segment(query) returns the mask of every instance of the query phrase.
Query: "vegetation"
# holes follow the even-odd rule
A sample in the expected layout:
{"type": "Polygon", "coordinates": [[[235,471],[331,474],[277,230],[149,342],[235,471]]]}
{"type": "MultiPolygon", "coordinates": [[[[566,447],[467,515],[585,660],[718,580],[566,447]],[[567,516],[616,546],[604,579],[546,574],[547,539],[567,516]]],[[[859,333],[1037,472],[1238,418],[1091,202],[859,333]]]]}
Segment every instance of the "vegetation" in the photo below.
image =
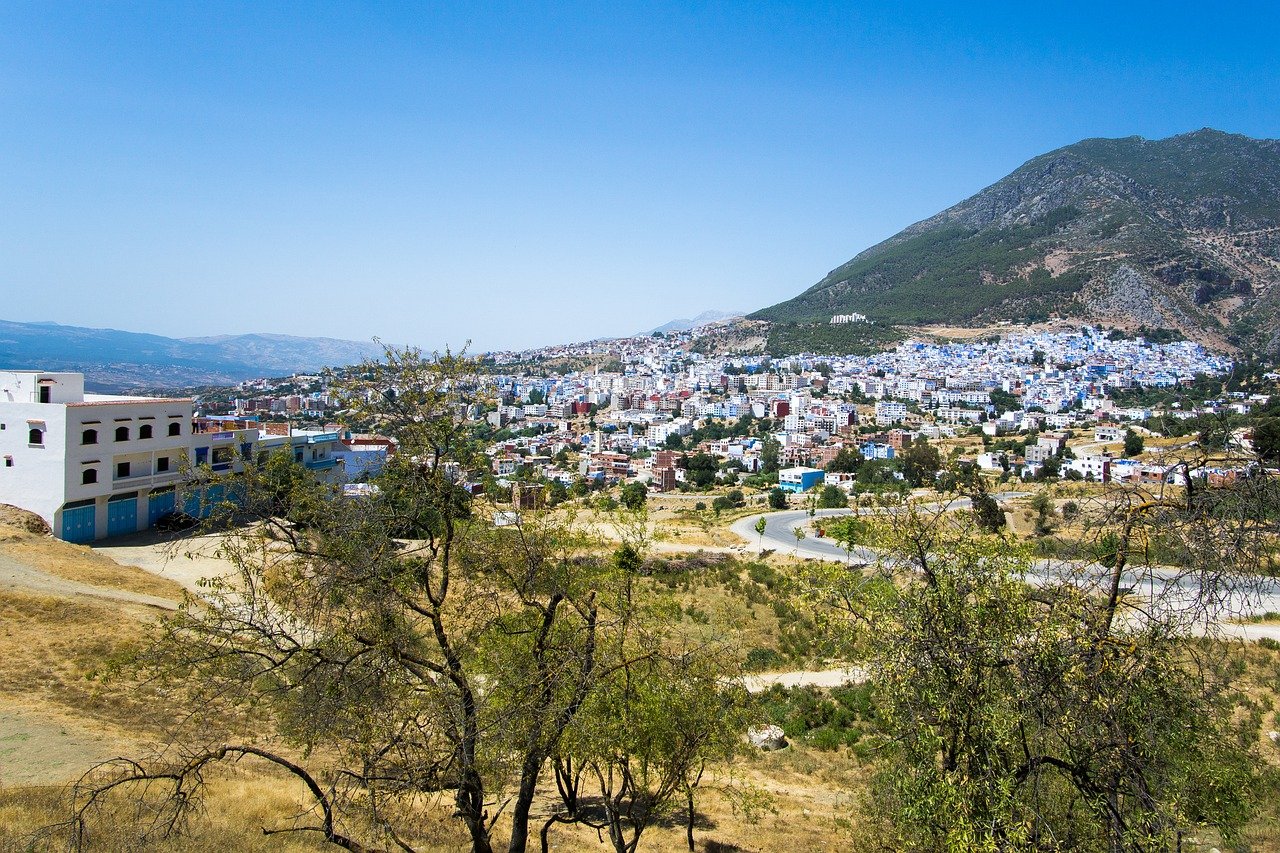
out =
{"type": "Polygon", "coordinates": [[[878,322],[908,324],[961,321],[975,316],[1004,301],[1033,295],[1043,300],[1073,293],[1083,285],[1084,277],[1075,273],[1055,277],[1041,265],[1022,278],[1018,272],[1044,254],[1032,244],[1081,214],[1074,206],[1056,209],[1035,225],[978,230],[952,225],[913,235],[894,243],[881,244],[833,271],[821,282],[794,299],[753,314],[752,318],[781,322],[822,321],[837,313],[860,311],[878,322]],[[988,287],[983,280],[984,273],[1003,283],[1001,287],[988,287]]]}
{"type": "Polygon", "coordinates": [[[905,333],[890,325],[876,324],[832,324],[824,322],[803,323],[781,322],[770,325],[765,345],[767,353],[774,357],[778,357],[800,353],[811,353],[823,355],[867,355],[887,349],[903,339],[905,333]]]}
{"type": "Polygon", "coordinates": [[[1171,849],[1185,827],[1209,825],[1230,837],[1247,821],[1254,760],[1236,728],[1234,710],[1225,688],[1226,668],[1207,666],[1169,625],[1116,620],[1116,602],[1089,596],[1071,581],[1031,590],[1022,580],[1033,572],[1032,554],[967,524],[909,515],[869,529],[886,556],[869,576],[830,571],[825,591],[834,616],[842,620],[850,648],[864,649],[874,685],[878,726],[893,745],[878,768],[868,819],[879,819],[884,845],[905,850],[1085,849],[1137,851],[1171,849]]]}
{"type": "MultiPolygon", "coordinates": [[[[409,464],[388,467],[369,500],[345,501],[330,487],[306,477],[281,478],[275,467],[249,472],[240,484],[239,524],[224,537],[222,549],[237,571],[233,579],[209,582],[200,601],[161,621],[141,663],[150,678],[192,692],[191,725],[161,757],[103,764],[78,787],[74,812],[61,829],[74,842],[119,792],[134,794],[157,819],[140,829],[144,845],[176,830],[199,801],[214,765],[261,761],[299,780],[310,793],[309,819],[279,831],[306,832],[349,851],[406,844],[422,792],[448,791],[475,853],[493,850],[495,821],[504,815],[508,851],[528,849],[532,805],[550,766],[561,783],[589,771],[610,800],[607,823],[617,850],[629,849],[674,791],[690,801],[701,762],[731,748],[734,700],[716,686],[727,665],[714,643],[684,649],[665,636],[669,622],[635,606],[634,587],[641,575],[644,539],[632,535],[608,558],[570,526],[540,513],[523,513],[518,524],[501,527],[451,477],[453,466],[476,467],[478,450],[456,414],[471,394],[466,360],[392,350],[386,362],[369,366],[353,399],[370,401],[363,416],[397,438],[409,464]],[[209,745],[204,722],[239,719],[239,738],[209,745]],[[617,736],[615,714],[648,732],[644,743],[617,736]],[[654,717],[658,705],[671,711],[671,717],[654,717]]],[[[553,822],[591,821],[568,794],[553,822]]]]}

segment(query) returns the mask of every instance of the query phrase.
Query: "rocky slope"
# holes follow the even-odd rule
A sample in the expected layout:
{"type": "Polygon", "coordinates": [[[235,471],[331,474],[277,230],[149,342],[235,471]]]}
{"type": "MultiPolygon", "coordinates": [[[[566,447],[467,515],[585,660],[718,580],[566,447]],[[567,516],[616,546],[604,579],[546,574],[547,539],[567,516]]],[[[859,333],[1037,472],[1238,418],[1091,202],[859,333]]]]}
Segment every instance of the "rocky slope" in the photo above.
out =
{"type": "Polygon", "coordinates": [[[1006,319],[1035,322],[1057,314],[1124,328],[1171,328],[1210,345],[1280,352],[1280,165],[1280,140],[1259,140],[1207,129],[1165,139],[1089,139],[1040,156],[976,195],[864,251],[795,298],[749,315],[767,321],[824,323],[834,314],[860,312],[881,323],[967,323],[1006,319]]]}

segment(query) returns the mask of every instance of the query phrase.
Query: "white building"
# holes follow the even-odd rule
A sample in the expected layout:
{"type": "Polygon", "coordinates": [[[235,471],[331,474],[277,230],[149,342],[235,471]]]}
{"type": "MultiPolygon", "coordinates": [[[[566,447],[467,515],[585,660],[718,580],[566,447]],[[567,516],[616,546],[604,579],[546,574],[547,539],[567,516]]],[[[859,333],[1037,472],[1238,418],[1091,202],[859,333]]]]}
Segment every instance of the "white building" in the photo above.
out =
{"type": "Polygon", "coordinates": [[[206,516],[225,493],[222,485],[180,493],[190,466],[206,466],[215,474],[238,473],[261,453],[288,447],[294,458],[318,476],[335,482],[341,477],[340,442],[338,433],[303,433],[271,435],[244,426],[195,432],[191,398],[148,398],[85,394],[83,374],[36,371],[0,371],[0,501],[32,511],[48,522],[55,536],[68,541],[84,542],[148,529],[163,515],[179,509],[192,516],[206,516]]]}
{"type": "Polygon", "coordinates": [[[875,404],[875,417],[877,426],[889,425],[902,422],[906,418],[907,408],[905,404],[900,402],[882,400],[875,404]]]}
{"type": "Polygon", "coordinates": [[[135,398],[84,394],[83,374],[34,371],[0,371],[0,501],[35,512],[48,522],[57,537],[72,541],[84,541],[146,529],[161,515],[175,508],[175,489],[191,448],[192,400],[188,398],[135,398]]]}

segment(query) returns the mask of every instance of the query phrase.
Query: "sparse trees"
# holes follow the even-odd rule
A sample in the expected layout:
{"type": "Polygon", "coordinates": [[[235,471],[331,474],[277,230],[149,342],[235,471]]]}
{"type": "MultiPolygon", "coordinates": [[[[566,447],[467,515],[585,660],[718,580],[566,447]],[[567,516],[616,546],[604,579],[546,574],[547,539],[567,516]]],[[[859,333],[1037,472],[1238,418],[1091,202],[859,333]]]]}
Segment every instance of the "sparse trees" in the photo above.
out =
{"type": "Polygon", "coordinates": [[[830,569],[827,604],[846,619],[848,649],[862,649],[876,688],[880,718],[892,746],[879,768],[868,819],[881,822],[884,846],[908,850],[1060,850],[1151,851],[1172,849],[1179,830],[1194,826],[1213,825],[1229,836],[1246,818],[1252,761],[1235,728],[1221,675],[1167,620],[1114,620],[1112,606],[1071,579],[1026,584],[1037,573],[1030,552],[986,534],[962,516],[924,517],[909,513],[869,527],[882,556],[869,575],[830,569]]]}
{"type": "Polygon", "coordinates": [[[456,412],[482,392],[465,358],[389,350],[385,362],[366,365],[348,391],[362,421],[396,437],[402,451],[368,499],[343,500],[334,489],[308,478],[283,478],[273,465],[238,482],[240,524],[224,541],[223,551],[237,569],[233,577],[207,585],[201,597],[160,623],[155,643],[142,660],[149,672],[190,692],[196,722],[204,714],[251,718],[260,740],[199,747],[177,761],[119,763],[103,785],[88,783],[71,827],[84,826],[105,787],[161,797],[155,808],[172,815],[171,829],[199,798],[204,772],[212,762],[251,755],[284,768],[304,782],[316,806],[317,821],[288,829],[309,832],[349,850],[370,850],[376,845],[413,849],[407,829],[425,791],[448,795],[476,853],[490,853],[496,821],[509,819],[508,851],[524,851],[528,846],[530,810],[546,766],[596,690],[611,691],[637,659],[654,653],[623,642],[644,624],[629,592],[636,561],[601,559],[578,533],[540,513],[523,513],[514,524],[494,526],[489,510],[458,485],[464,471],[481,469],[484,460],[456,412]]]}

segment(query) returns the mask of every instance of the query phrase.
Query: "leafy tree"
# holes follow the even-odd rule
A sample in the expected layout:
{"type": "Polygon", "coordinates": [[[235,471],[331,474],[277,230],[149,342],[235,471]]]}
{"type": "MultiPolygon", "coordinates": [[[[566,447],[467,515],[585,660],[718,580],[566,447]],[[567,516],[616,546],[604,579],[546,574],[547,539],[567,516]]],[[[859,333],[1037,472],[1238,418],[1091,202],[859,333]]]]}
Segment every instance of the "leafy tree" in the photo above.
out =
{"type": "Polygon", "coordinates": [[[562,743],[556,760],[562,792],[574,791],[572,798],[562,797],[566,810],[551,820],[581,822],[605,831],[615,853],[635,853],[643,832],[664,814],[674,797],[684,795],[689,846],[693,848],[694,794],[708,759],[724,759],[736,752],[743,703],[726,692],[721,683],[727,662],[705,653],[687,652],[678,656],[664,652],[653,638],[636,643],[640,648],[622,651],[618,675],[593,692],[562,743]],[[604,820],[596,822],[580,808],[577,793],[585,782],[598,792],[604,820]]]}
{"type": "Polygon", "coordinates": [[[762,545],[763,536],[767,527],[767,522],[764,516],[759,517],[754,525],[754,529],[757,533],[762,545]]]}
{"type": "Polygon", "coordinates": [[[745,497],[743,492],[739,489],[735,489],[728,490],[726,497],[732,506],[737,507],[741,507],[745,505],[745,497]]]}
{"type": "Polygon", "coordinates": [[[1021,411],[1021,402],[1019,398],[1011,393],[1007,392],[1002,389],[992,389],[990,392],[990,399],[998,415],[1010,411],[1021,411]]]}
{"type": "Polygon", "coordinates": [[[67,829],[78,836],[108,791],[134,791],[160,819],[150,826],[173,830],[199,801],[206,772],[213,763],[247,757],[271,763],[306,784],[316,817],[282,831],[304,832],[351,851],[379,846],[411,849],[404,837],[424,792],[447,790],[475,853],[492,851],[494,825],[501,815],[509,822],[508,851],[527,850],[531,808],[547,765],[595,692],[610,693],[635,654],[651,654],[626,640],[645,629],[646,615],[630,606],[635,560],[600,560],[573,529],[539,513],[522,513],[514,526],[494,527],[457,485],[459,472],[482,469],[485,457],[456,413],[483,395],[474,364],[462,358],[388,349],[386,361],[364,365],[348,391],[362,421],[396,438],[408,463],[387,466],[376,500],[348,501],[322,483],[293,478],[290,492],[282,498],[278,479],[249,471],[239,485],[243,499],[237,512],[258,520],[224,538],[223,551],[237,569],[233,577],[208,584],[199,599],[161,621],[143,663],[151,676],[179,685],[192,697],[191,740],[170,751],[178,760],[111,762],[85,784],[67,829]],[[244,741],[208,745],[208,732],[235,726],[237,713],[249,719],[244,741]],[[293,520],[296,507],[307,508],[304,525],[293,520]]]}
{"type": "Polygon", "coordinates": [[[769,474],[779,470],[780,446],[777,440],[770,436],[766,436],[763,440],[761,452],[761,466],[760,473],[765,474],[769,474]]]}
{"type": "Polygon", "coordinates": [[[825,470],[829,472],[856,473],[865,460],[856,447],[846,445],[839,450],[834,458],[826,465],[825,470]]]}
{"type": "Polygon", "coordinates": [[[630,510],[637,510],[644,506],[647,499],[647,489],[642,483],[628,483],[621,488],[620,501],[623,506],[630,510]]]}
{"type": "Polygon", "coordinates": [[[827,485],[822,489],[818,503],[819,508],[840,508],[848,506],[848,498],[844,491],[833,485],[827,485]]]}
{"type": "Polygon", "coordinates": [[[1123,449],[1123,453],[1125,457],[1130,458],[1140,455],[1144,449],[1145,443],[1143,438],[1133,430],[1131,429],[1125,431],[1123,449]]]}
{"type": "Polygon", "coordinates": [[[834,615],[843,616],[849,650],[866,661],[875,687],[878,717],[890,747],[878,767],[866,823],[880,826],[882,847],[906,850],[1064,850],[1151,851],[1172,849],[1179,831],[1191,826],[1214,826],[1229,838],[1247,817],[1253,762],[1236,729],[1219,671],[1207,666],[1166,621],[1115,620],[1108,602],[1067,580],[1029,587],[1023,579],[1039,573],[1030,552],[976,529],[910,513],[869,527],[882,556],[869,575],[826,565],[827,599],[834,615]]]}
{"type": "Polygon", "coordinates": [[[1051,500],[1046,492],[1041,491],[1036,493],[1030,500],[1030,505],[1034,520],[1034,531],[1036,536],[1043,537],[1052,533],[1055,527],[1054,521],[1056,514],[1051,500]]]}
{"type": "Polygon", "coordinates": [[[1262,462],[1273,465],[1280,463],[1280,417],[1268,417],[1260,422],[1254,427],[1252,440],[1254,451],[1262,462]]]}
{"type": "Polygon", "coordinates": [[[719,463],[716,457],[710,454],[699,452],[687,458],[686,462],[688,473],[688,480],[694,485],[700,488],[707,488],[714,484],[719,467],[719,463]]]}
{"type": "Polygon", "coordinates": [[[933,483],[937,474],[943,467],[943,461],[940,453],[936,447],[925,440],[918,440],[909,445],[897,456],[902,472],[910,485],[915,488],[933,483]]]}
{"type": "Polygon", "coordinates": [[[769,491],[768,500],[770,508],[777,510],[787,509],[788,504],[786,492],[779,487],[775,487],[769,491]]]}

